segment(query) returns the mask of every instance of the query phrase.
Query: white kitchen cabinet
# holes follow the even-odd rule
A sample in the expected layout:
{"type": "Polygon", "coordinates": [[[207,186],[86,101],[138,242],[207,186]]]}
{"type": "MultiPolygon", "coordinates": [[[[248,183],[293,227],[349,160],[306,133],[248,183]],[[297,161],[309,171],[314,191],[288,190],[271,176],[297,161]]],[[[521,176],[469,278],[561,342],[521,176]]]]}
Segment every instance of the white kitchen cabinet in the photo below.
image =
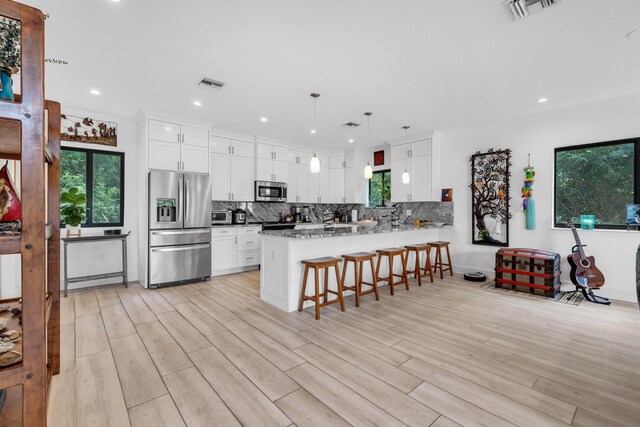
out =
{"type": "Polygon", "coordinates": [[[159,169],[173,171],[177,171],[181,170],[180,155],[181,144],[154,140],[149,140],[149,168],[154,169],[159,169]]]}
{"type": "Polygon", "coordinates": [[[287,198],[287,202],[291,203],[295,203],[299,202],[299,191],[298,170],[298,164],[294,162],[290,164],[288,161],[288,175],[287,198]]]}
{"type": "Polygon", "coordinates": [[[214,200],[254,201],[254,144],[250,142],[218,137],[212,137],[211,151],[212,149],[211,161],[212,196],[214,200]]]}
{"type": "Polygon", "coordinates": [[[254,158],[235,155],[231,155],[230,158],[231,165],[230,170],[230,192],[234,201],[254,201],[254,178],[253,174],[254,166],[254,158]]]}
{"type": "Polygon", "coordinates": [[[204,128],[195,127],[191,126],[181,125],[181,143],[191,146],[195,146],[209,148],[209,133],[208,129],[204,128]]]}
{"type": "Polygon", "coordinates": [[[345,203],[365,203],[367,195],[368,182],[364,177],[364,168],[366,164],[363,153],[352,153],[345,156],[345,203]]]}
{"type": "Polygon", "coordinates": [[[395,203],[398,202],[406,202],[410,201],[411,183],[405,185],[402,181],[402,175],[406,169],[409,173],[410,165],[410,160],[406,157],[401,159],[391,161],[391,201],[395,203]]]}
{"type": "Polygon", "coordinates": [[[212,200],[218,200],[222,201],[231,199],[230,190],[230,163],[228,154],[221,154],[216,152],[211,154],[211,169],[212,193],[212,200]]]}
{"type": "Polygon", "coordinates": [[[209,172],[209,148],[206,146],[199,146],[183,144],[181,146],[181,171],[188,172],[203,173],[205,174],[209,172]]]}
{"type": "Polygon", "coordinates": [[[421,156],[410,158],[411,164],[410,172],[411,188],[410,201],[427,201],[432,200],[431,161],[431,156],[421,156]]]}
{"type": "Polygon", "coordinates": [[[150,119],[148,123],[148,160],[150,169],[158,169],[174,171],[205,173],[209,173],[209,130],[205,128],[150,119]]]}
{"type": "MultiPolygon", "coordinates": [[[[318,158],[320,162],[320,171],[317,173],[310,173],[309,178],[309,194],[310,202],[315,203],[328,203],[329,197],[329,183],[328,160],[328,156],[318,155],[318,158]]],[[[310,166],[306,166],[306,167],[310,170],[310,166]]]]}
{"type": "Polygon", "coordinates": [[[237,264],[237,243],[236,245],[237,236],[233,235],[228,236],[212,237],[211,249],[212,257],[212,272],[231,269],[235,268],[237,264]]]}
{"type": "Polygon", "coordinates": [[[391,159],[394,160],[403,159],[407,159],[413,157],[423,156],[431,154],[431,139],[424,139],[421,140],[393,145],[391,148],[391,159]]]}
{"type": "Polygon", "coordinates": [[[342,169],[329,169],[329,203],[345,203],[345,170],[341,168],[342,169]]]}
{"type": "Polygon", "coordinates": [[[154,120],[148,120],[148,137],[150,140],[167,142],[181,144],[181,137],[180,124],[166,122],[162,121],[154,120]]]}
{"type": "Polygon", "coordinates": [[[257,267],[260,263],[261,237],[259,233],[261,226],[250,226],[246,227],[218,227],[212,228],[212,276],[234,273],[257,267]]]}
{"type": "Polygon", "coordinates": [[[264,181],[287,182],[289,157],[290,151],[287,147],[262,143],[256,143],[256,159],[255,172],[256,180],[264,181]]]}
{"type": "Polygon", "coordinates": [[[328,157],[328,167],[331,169],[339,169],[339,168],[343,169],[345,166],[345,156],[341,155],[332,155],[328,157]]]}

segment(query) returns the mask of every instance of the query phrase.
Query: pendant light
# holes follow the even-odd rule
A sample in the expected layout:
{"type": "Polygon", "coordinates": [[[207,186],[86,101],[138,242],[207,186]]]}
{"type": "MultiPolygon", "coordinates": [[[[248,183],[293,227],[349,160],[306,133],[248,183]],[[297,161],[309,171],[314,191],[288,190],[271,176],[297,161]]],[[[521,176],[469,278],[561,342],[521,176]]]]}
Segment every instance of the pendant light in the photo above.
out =
{"type": "MultiPolygon", "coordinates": [[[[402,175],[402,183],[405,184],[409,184],[410,182],[410,176],[406,168],[404,172],[402,175]]],[[[405,144],[408,143],[407,131],[411,127],[407,125],[403,126],[403,127],[405,134],[405,144]]]]}
{"type": "Polygon", "coordinates": [[[321,94],[315,92],[310,94],[310,95],[314,100],[314,116],[313,127],[310,132],[312,134],[316,134],[317,132],[317,99],[320,95],[321,94]]]}
{"type": "Polygon", "coordinates": [[[315,152],[310,162],[310,169],[311,173],[319,173],[320,171],[320,163],[319,159],[316,154],[315,152]]]}
{"type": "MultiPolygon", "coordinates": [[[[317,134],[317,98],[321,95],[315,92],[310,94],[314,101],[314,118],[313,127],[310,132],[312,134],[317,134]]],[[[310,162],[310,171],[315,174],[320,172],[320,161],[315,152],[310,162]]]]}
{"type": "MultiPolygon", "coordinates": [[[[372,167],[368,161],[365,167],[364,171],[364,175],[365,179],[372,179],[373,175],[373,171],[372,167]]],[[[370,146],[370,118],[373,113],[371,112],[365,112],[364,114],[367,118],[367,140],[370,146]]]]}

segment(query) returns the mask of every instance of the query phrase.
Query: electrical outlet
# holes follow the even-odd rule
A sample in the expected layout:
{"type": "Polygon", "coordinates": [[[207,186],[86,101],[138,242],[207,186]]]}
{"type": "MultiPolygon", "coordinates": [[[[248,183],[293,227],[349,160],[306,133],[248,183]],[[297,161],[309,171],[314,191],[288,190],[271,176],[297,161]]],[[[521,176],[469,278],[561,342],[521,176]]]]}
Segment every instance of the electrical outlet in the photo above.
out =
{"type": "Polygon", "coordinates": [[[97,255],[97,260],[101,262],[105,261],[105,253],[103,252],[98,252],[97,255]]]}
{"type": "Polygon", "coordinates": [[[406,215],[409,216],[413,215],[412,214],[412,210],[408,209],[406,211],[406,215]]]}

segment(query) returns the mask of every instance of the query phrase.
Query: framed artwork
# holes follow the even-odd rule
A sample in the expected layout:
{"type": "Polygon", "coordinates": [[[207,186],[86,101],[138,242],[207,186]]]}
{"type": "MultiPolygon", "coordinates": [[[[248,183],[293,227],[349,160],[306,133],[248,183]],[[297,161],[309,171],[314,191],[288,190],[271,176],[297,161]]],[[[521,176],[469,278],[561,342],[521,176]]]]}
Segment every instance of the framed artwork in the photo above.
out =
{"type": "Polygon", "coordinates": [[[444,202],[450,202],[452,201],[452,197],[453,189],[449,188],[447,189],[442,189],[442,194],[441,201],[444,202]]]}
{"type": "Polygon", "coordinates": [[[488,245],[505,247],[509,245],[509,220],[511,216],[509,211],[510,195],[509,187],[511,160],[511,150],[496,150],[490,149],[485,153],[478,152],[471,156],[471,182],[470,187],[472,194],[472,244],[488,245]]]}
{"type": "Polygon", "coordinates": [[[103,121],[87,117],[83,118],[65,114],[61,114],[61,140],[73,142],[78,142],[92,144],[99,144],[113,147],[117,147],[117,125],[115,122],[103,121]]]}
{"type": "Polygon", "coordinates": [[[384,149],[379,151],[375,151],[373,156],[374,162],[374,166],[383,166],[385,163],[384,149]]]}

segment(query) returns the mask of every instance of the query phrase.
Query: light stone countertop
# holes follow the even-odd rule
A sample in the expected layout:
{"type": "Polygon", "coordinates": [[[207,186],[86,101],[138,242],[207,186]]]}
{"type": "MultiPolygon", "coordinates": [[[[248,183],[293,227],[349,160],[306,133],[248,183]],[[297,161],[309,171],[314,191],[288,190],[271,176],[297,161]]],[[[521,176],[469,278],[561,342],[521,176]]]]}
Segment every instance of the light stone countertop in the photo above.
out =
{"type": "Polygon", "coordinates": [[[429,225],[418,226],[411,224],[402,225],[395,227],[386,224],[370,228],[365,228],[361,226],[353,225],[350,227],[344,227],[336,228],[330,232],[322,228],[297,230],[273,230],[261,231],[260,234],[267,236],[281,237],[299,239],[308,239],[351,236],[373,234],[377,234],[410,231],[425,229],[449,228],[453,226],[449,225],[438,226],[434,225],[429,225]]]}

